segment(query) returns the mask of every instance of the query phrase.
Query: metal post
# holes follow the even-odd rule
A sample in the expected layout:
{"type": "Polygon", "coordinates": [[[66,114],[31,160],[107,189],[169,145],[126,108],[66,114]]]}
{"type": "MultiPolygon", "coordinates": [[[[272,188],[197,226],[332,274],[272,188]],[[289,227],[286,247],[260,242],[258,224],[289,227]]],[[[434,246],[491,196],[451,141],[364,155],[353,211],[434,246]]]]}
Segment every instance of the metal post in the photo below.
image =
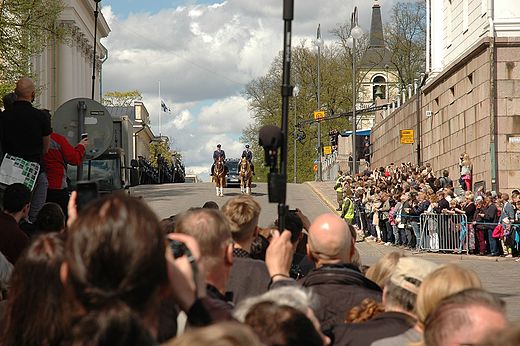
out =
{"type": "Polygon", "coordinates": [[[98,15],[99,13],[98,8],[99,2],[102,0],[94,0],[96,3],[96,5],[94,13],[94,32],[93,53],[93,61],[92,74],[91,99],[94,100],[95,91],[96,59],[97,37],[97,33],[98,15]]]}
{"type": "Polygon", "coordinates": [[[356,52],[356,40],[357,39],[353,38],[352,59],[353,59],[352,82],[353,97],[352,122],[352,146],[353,170],[352,175],[354,176],[357,172],[357,164],[356,141],[356,110],[357,95],[356,84],[356,60],[355,56],[356,52]]]}
{"type": "Polygon", "coordinates": [[[294,138],[294,177],[293,182],[297,184],[297,151],[296,153],[297,145],[297,135],[296,131],[297,127],[296,128],[297,118],[297,112],[296,97],[298,94],[298,86],[296,85],[297,86],[293,89],[294,105],[294,130],[293,134],[294,138]]]}
{"type": "MultiPolygon", "coordinates": [[[[318,119],[318,172],[317,181],[322,181],[322,164],[321,160],[322,156],[321,147],[321,119],[318,119]]],[[[321,109],[320,90],[320,65],[321,49],[319,41],[318,44],[318,48],[317,71],[318,78],[317,87],[317,97],[318,111],[322,110],[321,109]]],[[[318,40],[320,39],[319,37],[318,40]]]]}

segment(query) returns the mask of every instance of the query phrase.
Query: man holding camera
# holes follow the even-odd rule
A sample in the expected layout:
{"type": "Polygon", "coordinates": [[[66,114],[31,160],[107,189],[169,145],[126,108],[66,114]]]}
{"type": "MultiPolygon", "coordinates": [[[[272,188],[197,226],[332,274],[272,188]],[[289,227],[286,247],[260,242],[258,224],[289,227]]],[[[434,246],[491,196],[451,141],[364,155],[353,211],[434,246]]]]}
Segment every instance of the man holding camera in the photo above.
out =
{"type": "MultiPolygon", "coordinates": [[[[79,166],[83,161],[85,154],[85,150],[89,143],[87,134],[82,135],[81,141],[73,148],[65,137],[52,131],[50,138],[51,139],[49,151],[45,154],[43,158],[45,169],[47,173],[48,185],[46,202],[58,203],[67,217],[67,207],[69,196],[67,177],[67,165],[79,166]]],[[[44,110],[50,119],[50,111],[44,110]]]]}
{"type": "Polygon", "coordinates": [[[50,145],[50,135],[52,131],[49,118],[41,111],[32,106],[32,102],[34,102],[36,90],[34,83],[30,78],[24,77],[19,80],[16,85],[15,92],[17,98],[12,107],[4,112],[2,117],[1,136],[1,142],[4,152],[9,154],[40,165],[40,169],[32,194],[29,215],[29,221],[34,222],[39,211],[42,207],[46,200],[47,186],[47,176],[43,162],[43,155],[48,152],[50,145]]]}

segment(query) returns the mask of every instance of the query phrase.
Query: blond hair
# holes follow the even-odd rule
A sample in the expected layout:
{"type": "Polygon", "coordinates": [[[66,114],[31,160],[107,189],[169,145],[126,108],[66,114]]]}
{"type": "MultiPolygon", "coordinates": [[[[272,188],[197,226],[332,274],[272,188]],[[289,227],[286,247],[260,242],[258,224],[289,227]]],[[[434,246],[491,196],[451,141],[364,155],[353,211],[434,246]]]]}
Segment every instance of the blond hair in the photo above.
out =
{"type": "Polygon", "coordinates": [[[455,264],[451,263],[442,266],[431,273],[425,278],[420,287],[417,298],[416,311],[419,321],[423,323],[431,312],[436,308],[440,301],[449,296],[470,288],[482,288],[481,280],[473,270],[463,268],[455,264]]]}
{"type": "Polygon", "coordinates": [[[199,245],[201,254],[201,259],[206,265],[208,271],[215,263],[223,258],[223,253],[226,247],[231,241],[231,235],[228,222],[225,216],[220,211],[215,209],[200,208],[187,211],[181,214],[176,218],[177,222],[175,232],[189,235],[195,238],[199,245]]]}
{"type": "Polygon", "coordinates": [[[400,258],[405,257],[405,255],[401,253],[394,251],[383,256],[379,258],[377,262],[368,269],[365,276],[369,279],[378,284],[383,289],[390,278],[395,269],[400,258]]]}
{"type": "Polygon", "coordinates": [[[261,346],[263,345],[257,336],[249,326],[235,322],[223,322],[201,328],[191,330],[169,342],[164,343],[165,346],[182,346],[201,345],[224,346],[261,346]]]}
{"type": "Polygon", "coordinates": [[[222,208],[222,211],[227,218],[229,222],[233,239],[238,242],[245,241],[251,238],[258,224],[259,215],[261,210],[260,204],[251,197],[246,195],[241,195],[230,199],[226,202],[222,208]]]}

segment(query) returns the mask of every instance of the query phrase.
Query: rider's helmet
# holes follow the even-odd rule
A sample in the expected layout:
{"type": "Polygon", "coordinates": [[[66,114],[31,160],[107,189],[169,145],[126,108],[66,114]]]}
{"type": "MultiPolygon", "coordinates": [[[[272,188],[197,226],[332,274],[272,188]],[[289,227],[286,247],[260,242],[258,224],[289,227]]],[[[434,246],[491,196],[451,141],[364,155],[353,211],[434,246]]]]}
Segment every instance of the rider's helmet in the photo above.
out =
{"type": "Polygon", "coordinates": [[[245,148],[249,148],[250,147],[248,143],[247,145],[246,143],[245,148]]]}
{"type": "Polygon", "coordinates": [[[217,148],[221,148],[221,144],[217,144],[217,148]]]}

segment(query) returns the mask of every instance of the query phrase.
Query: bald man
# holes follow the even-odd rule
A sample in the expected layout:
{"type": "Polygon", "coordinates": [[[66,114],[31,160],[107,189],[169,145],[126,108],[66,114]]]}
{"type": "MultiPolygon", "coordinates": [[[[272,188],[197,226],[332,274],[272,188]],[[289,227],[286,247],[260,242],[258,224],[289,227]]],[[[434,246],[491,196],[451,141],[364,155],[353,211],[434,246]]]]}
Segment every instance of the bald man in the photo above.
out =
{"type": "Polygon", "coordinates": [[[32,106],[35,96],[36,90],[33,81],[29,78],[24,77],[17,82],[15,90],[16,100],[13,104],[12,108],[5,111],[1,121],[0,132],[2,147],[6,153],[40,164],[40,171],[34,188],[32,193],[31,208],[29,214],[29,222],[35,221],[37,214],[45,202],[48,183],[46,174],[43,165],[43,155],[49,150],[51,129],[50,119],[41,111],[32,106]]]}
{"type": "Polygon", "coordinates": [[[382,292],[378,285],[365,277],[356,265],[352,263],[355,255],[355,240],[348,224],[336,214],[328,213],[320,216],[311,224],[308,237],[307,254],[317,267],[301,280],[302,286],[312,288],[313,292],[319,296],[319,306],[315,314],[320,321],[323,330],[328,330],[334,325],[343,323],[345,319],[345,313],[365,299],[370,298],[380,302],[382,292]]]}

